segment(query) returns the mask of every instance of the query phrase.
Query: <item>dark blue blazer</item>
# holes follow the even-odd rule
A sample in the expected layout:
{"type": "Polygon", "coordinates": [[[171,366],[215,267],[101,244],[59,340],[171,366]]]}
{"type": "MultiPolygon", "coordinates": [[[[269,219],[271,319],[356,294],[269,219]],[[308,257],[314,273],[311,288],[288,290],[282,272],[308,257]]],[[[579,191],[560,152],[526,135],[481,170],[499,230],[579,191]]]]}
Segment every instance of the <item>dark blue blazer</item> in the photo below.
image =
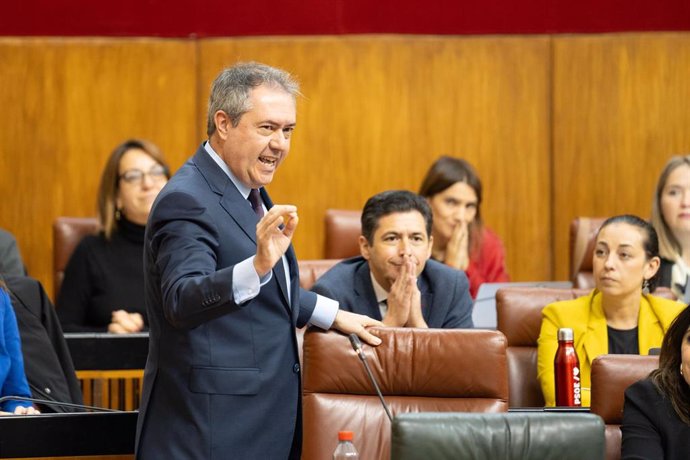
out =
{"type": "MultiPolygon", "coordinates": [[[[297,263],[292,246],[286,254],[291,276],[287,286],[281,262],[275,265],[271,279],[254,299],[242,304],[234,303],[232,288],[232,267],[256,253],[255,228],[258,220],[250,204],[202,147],[182,167],[162,190],[154,203],[146,231],[144,260],[146,299],[150,330],[150,345],[137,430],[137,459],[276,459],[299,458],[301,434],[300,372],[295,328],[301,305],[313,312],[316,295],[299,289],[297,263]]],[[[267,208],[273,205],[263,188],[262,197],[267,208]]]]}
{"type": "MultiPolygon", "coordinates": [[[[428,260],[423,271],[418,278],[418,286],[421,294],[422,314],[429,328],[472,328],[472,301],[469,291],[469,284],[464,272],[449,267],[433,260],[428,260]]],[[[321,277],[312,288],[314,292],[336,300],[340,303],[340,309],[366,315],[379,320],[382,319],[372,283],[368,262],[362,257],[355,257],[338,263],[321,277]]]]}
{"type": "Polygon", "coordinates": [[[635,383],[626,389],[621,429],[622,433],[621,459],[670,460],[687,460],[690,454],[690,426],[680,419],[673,408],[669,399],[661,393],[649,377],[635,383]]]}

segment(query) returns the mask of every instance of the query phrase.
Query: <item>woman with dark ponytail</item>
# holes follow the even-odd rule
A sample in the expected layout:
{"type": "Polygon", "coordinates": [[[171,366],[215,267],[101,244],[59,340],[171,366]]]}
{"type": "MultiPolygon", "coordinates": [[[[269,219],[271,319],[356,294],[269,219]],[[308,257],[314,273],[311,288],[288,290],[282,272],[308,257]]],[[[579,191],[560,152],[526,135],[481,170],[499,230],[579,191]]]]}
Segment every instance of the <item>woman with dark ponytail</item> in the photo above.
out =
{"type": "Polygon", "coordinates": [[[662,342],[659,366],[647,379],[637,382],[626,390],[622,428],[622,459],[687,459],[690,454],[690,307],[686,307],[677,317],[667,331],[662,342]]]}

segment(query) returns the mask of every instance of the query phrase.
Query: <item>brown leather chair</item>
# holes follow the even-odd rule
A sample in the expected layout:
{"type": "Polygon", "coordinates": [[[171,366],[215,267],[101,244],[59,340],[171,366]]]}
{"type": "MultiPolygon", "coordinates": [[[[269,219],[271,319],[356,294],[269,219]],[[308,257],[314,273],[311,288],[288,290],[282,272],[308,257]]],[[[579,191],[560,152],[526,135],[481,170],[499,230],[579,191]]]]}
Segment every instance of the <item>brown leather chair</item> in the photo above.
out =
{"type": "Polygon", "coordinates": [[[358,239],[361,233],[361,211],[357,210],[326,209],[325,220],[325,244],[324,257],[327,259],[340,259],[352,257],[360,255],[358,239]]]}
{"type": "MultiPolygon", "coordinates": [[[[537,341],[540,333],[542,317],[541,312],[544,307],[553,302],[572,299],[589,294],[590,289],[515,288],[500,288],[496,295],[497,321],[497,329],[505,335],[508,343],[507,351],[510,398],[510,407],[540,407],[544,405],[543,395],[537,377],[537,341]]],[[[658,288],[654,292],[655,296],[674,299],[673,293],[667,288],[658,288]]]]}
{"type": "Polygon", "coordinates": [[[659,366],[659,356],[619,355],[603,355],[594,359],[592,363],[591,382],[591,412],[602,417],[606,425],[606,459],[611,460],[620,460],[622,434],[620,428],[624,403],[624,392],[632,384],[648,376],[650,372],[659,366]]]}
{"type": "Polygon", "coordinates": [[[298,260],[300,283],[301,287],[308,290],[313,286],[320,276],[321,276],[341,260],[339,259],[316,259],[312,260],[298,260]]]}
{"type": "MultiPolygon", "coordinates": [[[[411,412],[507,412],[508,392],[505,337],[499,331],[395,328],[377,329],[383,342],[379,347],[362,346],[369,364],[393,415],[411,412]]],[[[304,431],[303,460],[329,459],[337,443],[337,433],[341,430],[354,431],[356,444],[362,459],[390,459],[390,424],[363,367],[362,363],[351,347],[348,337],[334,332],[326,332],[310,329],[305,333],[303,388],[304,431]]]]}
{"type": "Polygon", "coordinates": [[[539,382],[537,378],[537,341],[540,333],[542,317],[541,313],[543,308],[553,302],[572,299],[587,294],[590,290],[561,289],[516,287],[499,289],[496,296],[497,320],[497,329],[506,336],[508,346],[507,351],[509,385],[510,395],[510,407],[543,407],[545,403],[539,382]]]}
{"type": "Polygon", "coordinates": [[[571,222],[570,229],[570,278],[575,288],[590,289],[594,288],[592,261],[596,239],[596,235],[601,225],[607,219],[598,217],[577,217],[571,222]]]}
{"type": "Polygon", "coordinates": [[[53,257],[54,279],[54,299],[57,300],[58,295],[64,276],[64,271],[71,256],[76,247],[83,237],[90,234],[94,234],[99,230],[100,226],[98,219],[94,217],[89,218],[73,217],[58,217],[53,224],[53,257]]]}

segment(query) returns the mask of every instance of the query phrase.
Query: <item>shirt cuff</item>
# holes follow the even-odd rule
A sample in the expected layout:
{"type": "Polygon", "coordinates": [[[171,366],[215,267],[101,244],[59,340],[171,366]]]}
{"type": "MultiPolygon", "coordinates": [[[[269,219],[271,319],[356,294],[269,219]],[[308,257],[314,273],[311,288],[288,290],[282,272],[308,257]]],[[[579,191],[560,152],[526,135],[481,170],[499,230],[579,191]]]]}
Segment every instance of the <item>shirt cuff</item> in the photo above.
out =
{"type": "Polygon", "coordinates": [[[260,278],[253,265],[254,257],[253,256],[239,263],[234,266],[232,276],[232,284],[233,298],[236,304],[242,304],[256,297],[260,293],[260,288],[270,281],[272,274],[272,270],[267,273],[264,277],[260,278]]]}
{"type": "Polygon", "coordinates": [[[309,322],[309,324],[313,325],[325,330],[329,330],[332,325],[339,309],[339,303],[334,300],[317,294],[317,299],[315,307],[309,322]]]}

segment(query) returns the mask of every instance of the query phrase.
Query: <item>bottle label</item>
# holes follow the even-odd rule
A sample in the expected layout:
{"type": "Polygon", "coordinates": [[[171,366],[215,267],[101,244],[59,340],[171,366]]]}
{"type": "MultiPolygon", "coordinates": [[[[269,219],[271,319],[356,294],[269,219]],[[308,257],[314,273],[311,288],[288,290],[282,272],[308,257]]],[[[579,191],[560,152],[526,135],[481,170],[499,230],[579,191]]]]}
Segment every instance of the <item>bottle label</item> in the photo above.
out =
{"type": "Polygon", "coordinates": [[[573,366],[572,371],[573,369],[573,387],[574,405],[579,406],[581,405],[581,390],[580,375],[580,371],[578,366],[573,366]]]}

